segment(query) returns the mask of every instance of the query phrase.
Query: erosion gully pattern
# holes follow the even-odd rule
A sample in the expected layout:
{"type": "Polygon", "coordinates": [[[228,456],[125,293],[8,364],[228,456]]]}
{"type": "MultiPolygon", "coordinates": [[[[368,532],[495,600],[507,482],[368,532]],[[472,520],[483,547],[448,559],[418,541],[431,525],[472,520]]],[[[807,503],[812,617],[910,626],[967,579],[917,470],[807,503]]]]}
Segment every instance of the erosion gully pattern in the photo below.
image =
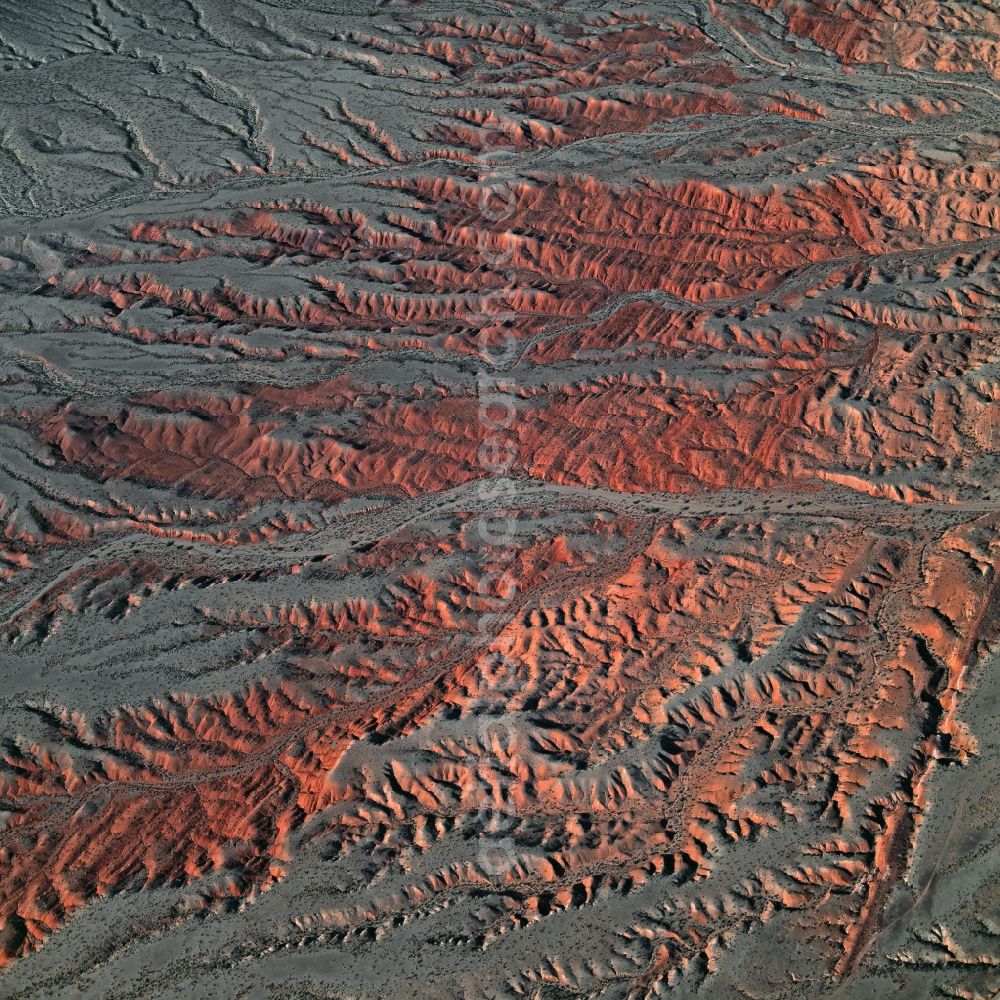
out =
{"type": "Polygon", "coordinates": [[[10,0],[0,12],[0,512],[0,997],[646,998],[995,997],[1000,989],[998,491],[1000,487],[1000,17],[990,0],[504,4],[10,0]]]}

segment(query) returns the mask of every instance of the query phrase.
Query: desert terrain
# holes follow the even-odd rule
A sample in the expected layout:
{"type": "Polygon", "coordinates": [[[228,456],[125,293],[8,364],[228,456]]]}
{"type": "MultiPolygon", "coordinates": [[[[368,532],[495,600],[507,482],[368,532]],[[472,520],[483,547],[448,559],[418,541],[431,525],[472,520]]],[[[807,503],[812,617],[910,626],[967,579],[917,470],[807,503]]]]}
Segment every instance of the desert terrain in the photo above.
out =
{"type": "Polygon", "coordinates": [[[674,3],[308,0],[11,0],[0,6],[0,998],[442,1000],[695,1000],[987,1000],[1000,995],[1000,14],[994,0],[686,0],[674,3]]]}

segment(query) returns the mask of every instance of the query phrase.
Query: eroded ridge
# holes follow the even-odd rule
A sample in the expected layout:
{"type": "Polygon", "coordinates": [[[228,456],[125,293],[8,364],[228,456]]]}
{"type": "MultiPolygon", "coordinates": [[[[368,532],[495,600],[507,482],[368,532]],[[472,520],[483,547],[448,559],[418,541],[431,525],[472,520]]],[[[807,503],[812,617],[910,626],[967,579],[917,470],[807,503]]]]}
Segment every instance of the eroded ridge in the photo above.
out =
{"type": "Polygon", "coordinates": [[[0,952],[0,997],[280,996],[489,998],[994,996],[997,992],[995,663],[999,647],[1000,249],[997,16],[989,5],[784,2],[594,5],[307,4],[103,3],[0,16],[0,101],[13,111],[0,136],[0,952]]]}

